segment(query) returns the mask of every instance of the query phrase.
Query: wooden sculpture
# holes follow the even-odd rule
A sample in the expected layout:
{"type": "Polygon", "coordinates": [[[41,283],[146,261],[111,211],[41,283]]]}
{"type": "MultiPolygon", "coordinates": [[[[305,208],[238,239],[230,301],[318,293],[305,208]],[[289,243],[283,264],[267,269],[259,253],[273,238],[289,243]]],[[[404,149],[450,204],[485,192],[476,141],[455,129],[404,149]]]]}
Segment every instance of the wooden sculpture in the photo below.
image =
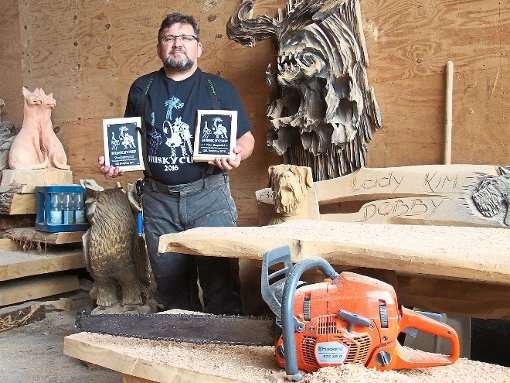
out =
{"type": "Polygon", "coordinates": [[[270,224],[276,224],[295,219],[302,219],[308,217],[307,207],[308,203],[308,193],[312,190],[313,182],[311,168],[293,165],[278,165],[272,166],[268,169],[271,190],[273,191],[274,208],[273,215],[270,224]]]}
{"type": "Polygon", "coordinates": [[[268,146],[284,157],[285,163],[312,167],[314,180],[331,179],[351,172],[365,165],[368,145],[375,129],[381,127],[381,119],[373,88],[369,87],[367,74],[368,58],[361,20],[359,0],[313,0],[289,1],[285,12],[279,9],[278,19],[263,15],[250,20],[248,15],[254,6],[255,0],[243,0],[237,11],[231,18],[227,26],[228,37],[243,45],[254,46],[257,41],[273,38],[278,48],[277,67],[275,73],[268,66],[267,81],[273,89],[267,113],[269,119],[268,146]]]}
{"type": "Polygon", "coordinates": [[[95,289],[91,295],[95,295],[97,307],[92,313],[141,312],[149,312],[155,309],[152,298],[155,287],[148,257],[143,238],[137,237],[135,216],[132,209],[138,207],[129,205],[132,200],[121,187],[105,190],[93,180],[81,181],[86,189],[86,197],[87,217],[91,227],[83,237],[84,251],[87,269],[95,281],[95,289]]]}
{"type": "Polygon", "coordinates": [[[10,169],[25,170],[55,168],[67,170],[69,166],[67,163],[67,158],[62,145],[54,133],[51,121],[51,112],[56,104],[52,94],[46,95],[42,88],[37,88],[32,92],[23,86],[24,105],[24,117],[22,127],[20,131],[15,138],[9,153],[9,165],[10,169]]]}

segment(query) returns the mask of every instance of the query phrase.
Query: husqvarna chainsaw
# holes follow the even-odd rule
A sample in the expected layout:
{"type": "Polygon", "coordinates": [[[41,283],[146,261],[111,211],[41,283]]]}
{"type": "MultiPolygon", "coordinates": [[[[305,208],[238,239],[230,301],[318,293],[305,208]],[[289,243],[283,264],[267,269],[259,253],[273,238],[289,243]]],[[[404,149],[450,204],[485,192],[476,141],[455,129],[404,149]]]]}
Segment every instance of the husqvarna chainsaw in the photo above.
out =
{"type": "Polygon", "coordinates": [[[215,343],[261,345],[275,344],[275,355],[280,366],[285,368],[289,379],[297,380],[301,378],[301,371],[312,372],[326,366],[335,366],[346,363],[358,363],[381,370],[429,367],[454,363],[459,358],[459,341],[456,333],[451,327],[399,306],[392,286],[375,279],[348,272],[338,273],[323,259],[310,259],[292,265],[289,247],[282,247],[266,253],[263,260],[261,279],[262,296],[276,317],[276,327],[281,329],[281,334],[274,336],[274,321],[234,316],[183,314],[143,314],[135,315],[119,314],[81,315],[77,320],[77,327],[84,331],[95,332],[132,337],[200,343],[215,343]],[[409,327],[448,339],[451,345],[451,354],[447,356],[403,348],[397,341],[397,335],[409,327]],[[327,278],[320,283],[306,285],[299,280],[304,272],[318,267],[327,278]],[[282,268],[270,274],[276,264],[283,264],[282,268]]]}
{"type": "Polygon", "coordinates": [[[277,323],[281,326],[282,334],[276,341],[275,355],[280,366],[285,368],[288,379],[301,380],[301,371],[312,372],[326,366],[335,366],[346,363],[358,363],[380,370],[422,368],[452,364],[459,358],[459,339],[454,329],[446,325],[398,305],[395,291],[391,285],[371,278],[350,272],[337,273],[328,262],[319,258],[302,261],[292,266],[289,247],[282,247],[269,252],[264,256],[261,280],[262,296],[277,318],[277,323]],[[412,328],[447,339],[451,346],[451,354],[447,356],[402,347],[397,340],[399,333],[412,328]],[[299,281],[304,271],[319,268],[327,278],[323,282],[307,285],[299,281]],[[270,270],[277,264],[283,264],[282,268],[270,274],[270,270]]]}

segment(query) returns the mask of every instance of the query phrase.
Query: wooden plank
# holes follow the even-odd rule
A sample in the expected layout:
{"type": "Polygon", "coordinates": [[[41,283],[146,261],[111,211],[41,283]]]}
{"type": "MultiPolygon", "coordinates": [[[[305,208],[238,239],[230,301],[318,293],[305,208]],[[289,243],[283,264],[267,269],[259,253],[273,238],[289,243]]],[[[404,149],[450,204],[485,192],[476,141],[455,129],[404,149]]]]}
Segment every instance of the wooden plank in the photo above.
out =
{"type": "Polygon", "coordinates": [[[79,283],[77,275],[54,275],[50,274],[42,276],[29,277],[18,280],[0,282],[0,306],[10,305],[12,304],[54,295],[77,290],[79,289],[79,283]]]}
{"type": "Polygon", "coordinates": [[[85,264],[83,254],[81,249],[66,251],[47,251],[39,252],[33,251],[29,252],[17,251],[10,251],[0,252],[0,281],[4,281],[31,276],[76,269],[84,268],[85,264]]]}
{"type": "Polygon", "coordinates": [[[382,168],[363,168],[351,174],[329,180],[321,181],[315,183],[317,190],[317,198],[320,204],[324,205],[334,203],[349,201],[367,201],[380,199],[397,198],[412,196],[447,196],[456,197],[464,192],[466,187],[471,186],[482,175],[498,175],[497,166],[485,165],[424,165],[422,166],[409,166],[382,168]]]}
{"type": "Polygon", "coordinates": [[[24,186],[22,193],[35,193],[35,186],[46,186],[54,184],[73,184],[73,175],[71,170],[65,170],[50,168],[45,169],[35,170],[20,170],[4,169],[2,172],[2,176],[0,184],[0,188],[5,187],[9,187],[13,185],[20,185],[24,186]]]}
{"type": "Polygon", "coordinates": [[[336,265],[375,268],[415,274],[424,274],[447,278],[462,278],[474,281],[510,284],[510,264],[508,260],[508,244],[510,240],[510,231],[506,229],[490,228],[452,227],[350,223],[304,220],[288,222],[280,225],[259,227],[215,228],[197,228],[174,234],[167,234],[160,237],[159,252],[166,252],[170,251],[191,254],[261,260],[264,253],[274,248],[285,245],[290,246],[293,261],[319,256],[336,265]]]}
{"type": "Polygon", "coordinates": [[[123,380],[123,383],[146,383],[155,382],[144,379],[140,378],[131,376],[129,375],[124,375],[122,376],[123,380]]]}
{"type": "Polygon", "coordinates": [[[50,233],[39,231],[32,227],[28,228],[14,228],[6,230],[6,236],[14,240],[22,243],[26,242],[41,243],[54,245],[69,244],[82,243],[82,236],[85,232],[84,231],[66,232],[50,233]]]}
{"type": "MultiPolygon", "coordinates": [[[[201,366],[211,365],[206,358],[197,358],[196,353],[184,344],[180,345],[174,342],[166,342],[162,343],[139,340],[131,340],[128,347],[125,342],[126,338],[84,333],[79,333],[64,337],[64,351],[65,355],[117,371],[121,373],[151,381],[172,383],[177,382],[184,383],[207,382],[216,383],[249,382],[241,376],[222,377],[220,370],[225,370],[225,365],[217,366],[218,372],[214,373],[210,371],[206,373],[200,373],[201,366]],[[175,352],[174,356],[164,360],[157,358],[158,352],[168,352],[162,349],[173,349],[175,352]],[[197,361],[194,368],[183,368],[182,364],[190,365],[186,362],[178,363],[184,359],[197,361]],[[147,344],[153,345],[153,352],[148,354],[144,352],[147,344]],[[97,342],[98,336],[104,340],[104,344],[97,342]]],[[[267,357],[271,357],[272,347],[249,347],[253,349],[269,349],[267,357]]],[[[225,358],[221,364],[231,364],[236,362],[225,358]]],[[[246,368],[250,368],[248,358],[245,362],[246,368]]],[[[195,347],[204,348],[207,346],[195,345],[195,347]]],[[[214,351],[208,354],[213,359],[214,351]]]]}
{"type": "Polygon", "coordinates": [[[19,250],[19,248],[15,241],[14,241],[9,238],[0,238],[0,252],[7,251],[14,251],[19,250]]]}

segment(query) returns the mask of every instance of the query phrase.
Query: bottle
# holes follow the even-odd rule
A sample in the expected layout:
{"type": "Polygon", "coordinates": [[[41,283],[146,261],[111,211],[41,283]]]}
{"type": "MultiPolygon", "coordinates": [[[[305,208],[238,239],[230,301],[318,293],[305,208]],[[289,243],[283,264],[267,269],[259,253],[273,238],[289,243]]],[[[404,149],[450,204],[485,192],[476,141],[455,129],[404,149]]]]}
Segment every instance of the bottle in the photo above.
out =
{"type": "Polygon", "coordinates": [[[84,223],[86,222],[85,215],[85,208],[83,196],[83,193],[79,192],[77,193],[73,193],[74,197],[75,213],[76,223],[84,223]]]}
{"type": "Polygon", "coordinates": [[[61,193],[61,194],[63,198],[63,208],[64,224],[74,224],[74,217],[73,202],[71,197],[71,193],[61,193]]]}
{"type": "Polygon", "coordinates": [[[62,216],[60,200],[59,195],[56,193],[51,193],[50,196],[50,204],[49,209],[48,224],[55,225],[62,224],[62,216]]]}

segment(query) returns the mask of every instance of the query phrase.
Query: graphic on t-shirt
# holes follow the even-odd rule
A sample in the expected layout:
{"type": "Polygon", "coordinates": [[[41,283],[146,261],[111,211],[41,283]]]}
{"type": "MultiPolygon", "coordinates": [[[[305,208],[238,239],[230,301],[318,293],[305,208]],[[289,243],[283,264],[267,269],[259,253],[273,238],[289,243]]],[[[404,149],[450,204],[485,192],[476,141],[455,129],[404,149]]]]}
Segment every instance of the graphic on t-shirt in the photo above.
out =
{"type": "Polygon", "coordinates": [[[162,124],[161,129],[155,129],[148,134],[149,138],[149,160],[150,162],[164,165],[163,171],[168,172],[174,172],[179,170],[179,164],[191,163],[192,147],[192,136],[189,124],[182,120],[182,116],[176,116],[176,112],[184,107],[184,103],[178,98],[174,96],[164,102],[166,109],[165,119],[162,124]],[[165,150],[162,147],[170,148],[165,150]]]}

